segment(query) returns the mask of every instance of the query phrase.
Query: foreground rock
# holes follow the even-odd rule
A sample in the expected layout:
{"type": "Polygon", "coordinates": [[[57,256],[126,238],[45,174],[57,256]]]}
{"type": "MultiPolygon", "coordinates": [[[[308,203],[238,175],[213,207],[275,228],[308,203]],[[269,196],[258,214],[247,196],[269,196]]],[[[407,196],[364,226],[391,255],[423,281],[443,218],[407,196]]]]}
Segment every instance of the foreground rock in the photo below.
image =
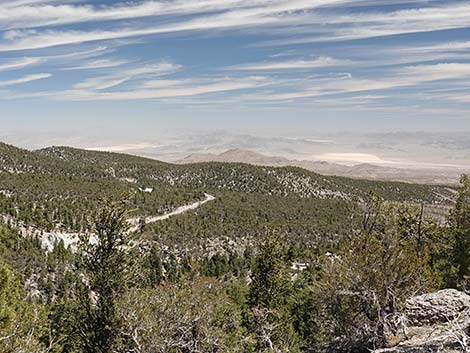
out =
{"type": "Polygon", "coordinates": [[[447,289],[432,293],[414,297],[407,301],[405,310],[406,324],[399,344],[391,348],[376,350],[375,353],[427,353],[447,352],[450,353],[470,352],[470,296],[462,292],[451,289],[447,289]]]}

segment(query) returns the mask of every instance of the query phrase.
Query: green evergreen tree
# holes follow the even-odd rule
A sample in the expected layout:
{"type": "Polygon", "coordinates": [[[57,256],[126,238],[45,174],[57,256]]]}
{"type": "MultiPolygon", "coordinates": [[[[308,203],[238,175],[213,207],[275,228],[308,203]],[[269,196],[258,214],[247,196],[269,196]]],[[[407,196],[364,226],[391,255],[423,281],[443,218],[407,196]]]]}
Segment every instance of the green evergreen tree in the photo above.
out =
{"type": "Polygon", "coordinates": [[[452,246],[451,251],[451,261],[454,265],[456,269],[456,277],[454,285],[466,287],[470,286],[470,175],[463,175],[461,178],[461,185],[459,189],[455,206],[451,213],[449,223],[449,231],[450,233],[452,246]]]}
{"type": "Polygon", "coordinates": [[[164,278],[162,261],[161,260],[160,253],[159,249],[154,245],[151,249],[147,259],[147,265],[149,269],[149,278],[151,286],[157,286],[163,283],[164,278]]]}
{"type": "Polygon", "coordinates": [[[16,318],[16,311],[19,304],[19,285],[13,275],[12,271],[4,264],[0,264],[0,333],[8,330],[13,322],[16,318]]]}
{"type": "Polygon", "coordinates": [[[165,265],[166,273],[166,280],[171,283],[177,283],[180,278],[181,273],[180,272],[178,261],[176,257],[173,253],[171,253],[165,265]]]}
{"type": "Polygon", "coordinates": [[[263,245],[261,245],[259,253],[255,260],[255,264],[252,276],[252,280],[248,295],[248,304],[251,310],[251,316],[249,325],[249,329],[256,334],[257,341],[257,352],[299,352],[299,343],[298,336],[293,327],[293,319],[290,300],[292,292],[292,285],[285,261],[286,250],[278,238],[268,239],[263,245]]]}
{"type": "Polygon", "coordinates": [[[44,327],[45,319],[43,315],[43,308],[36,304],[25,300],[20,282],[14,274],[10,267],[4,264],[0,264],[0,352],[7,353],[29,352],[34,353],[47,351],[38,339],[41,334],[44,327]]]}
{"type": "Polygon", "coordinates": [[[124,211],[120,208],[109,206],[100,211],[96,224],[96,239],[90,239],[86,236],[81,238],[79,249],[79,269],[83,277],[78,284],[77,303],[77,309],[74,333],[77,340],[79,350],[84,353],[109,353],[119,337],[121,323],[116,312],[116,303],[125,290],[126,286],[126,274],[128,267],[128,257],[126,253],[127,238],[125,233],[127,226],[124,216],[124,211]]]}
{"type": "Polygon", "coordinates": [[[291,288],[284,261],[285,250],[281,243],[278,239],[270,239],[260,246],[260,251],[256,258],[249,293],[249,303],[251,307],[260,306],[268,308],[275,308],[286,303],[286,300],[291,288]]]}

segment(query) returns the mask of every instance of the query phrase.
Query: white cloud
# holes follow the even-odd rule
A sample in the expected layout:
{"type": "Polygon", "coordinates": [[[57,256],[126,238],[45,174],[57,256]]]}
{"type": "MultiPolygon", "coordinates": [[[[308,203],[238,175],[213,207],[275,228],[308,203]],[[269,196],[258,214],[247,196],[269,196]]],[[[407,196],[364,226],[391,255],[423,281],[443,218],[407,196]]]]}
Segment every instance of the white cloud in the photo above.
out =
{"type": "Polygon", "coordinates": [[[328,15],[312,13],[298,19],[301,24],[311,24],[305,32],[313,34],[313,36],[299,36],[299,33],[293,33],[294,37],[287,39],[277,39],[260,43],[261,46],[274,46],[300,44],[330,41],[345,41],[403,34],[417,33],[468,28],[470,27],[470,3],[454,2],[444,6],[424,7],[408,10],[400,10],[389,12],[383,12],[373,11],[343,15],[333,14],[328,15]]]}
{"type": "Polygon", "coordinates": [[[164,88],[166,87],[180,85],[184,83],[186,83],[190,80],[163,80],[159,79],[161,80],[151,80],[144,82],[142,86],[145,88],[164,88]]]}
{"type": "MultiPolygon", "coordinates": [[[[102,55],[105,53],[111,51],[106,47],[98,47],[90,50],[71,52],[46,56],[28,57],[24,57],[12,59],[0,63],[0,71],[10,71],[23,69],[31,66],[53,62],[56,63],[63,64],[71,62],[77,64],[77,61],[91,58],[102,55]]],[[[101,60],[87,61],[80,65],[62,69],[65,70],[93,69],[102,68],[110,68],[128,63],[127,61],[121,60],[113,60],[103,59],[101,60]]]]}
{"type": "Polygon", "coordinates": [[[85,59],[103,55],[104,54],[113,50],[111,49],[106,46],[99,46],[93,49],[78,51],[66,52],[62,54],[57,54],[44,57],[44,59],[85,59]]]}
{"type": "Polygon", "coordinates": [[[0,71],[4,71],[21,69],[32,65],[37,64],[42,61],[41,60],[40,58],[36,58],[24,57],[25,58],[20,58],[10,61],[4,63],[0,63],[0,71]]]}
{"type": "Polygon", "coordinates": [[[131,90],[124,90],[108,92],[103,90],[117,86],[109,84],[109,87],[99,86],[99,83],[88,81],[81,85],[77,85],[74,89],[62,92],[47,92],[43,94],[33,95],[36,97],[40,96],[49,97],[53,99],[77,101],[124,100],[163,99],[168,99],[178,97],[188,97],[206,94],[252,89],[272,84],[267,78],[263,77],[254,76],[243,78],[232,78],[192,80],[173,81],[168,85],[163,84],[157,88],[149,88],[157,86],[155,81],[151,81],[146,85],[145,83],[139,88],[131,90]]]}
{"type": "Polygon", "coordinates": [[[341,60],[330,57],[326,57],[322,56],[314,59],[306,60],[295,60],[272,62],[265,62],[244,64],[236,65],[229,68],[234,70],[249,71],[278,71],[283,70],[306,69],[323,68],[327,67],[343,65],[352,63],[351,61],[345,60],[341,60]]]}
{"type": "Polygon", "coordinates": [[[167,62],[160,62],[162,63],[151,65],[144,65],[140,67],[125,69],[127,70],[120,70],[113,74],[91,78],[75,84],[73,88],[79,90],[94,90],[99,91],[111,88],[120,85],[124,83],[138,78],[144,76],[147,78],[151,77],[167,75],[177,71],[182,67],[179,65],[167,62]]]}
{"type": "Polygon", "coordinates": [[[124,60],[119,60],[99,59],[101,60],[96,60],[85,62],[78,66],[76,66],[64,68],[61,70],[67,71],[86,70],[90,70],[107,68],[111,68],[123,65],[129,62],[124,60]]]}
{"type": "MultiPolygon", "coordinates": [[[[161,99],[179,97],[187,97],[211,93],[250,90],[249,94],[244,93],[239,98],[241,102],[283,102],[348,94],[354,96],[345,98],[344,103],[354,105],[371,103],[375,100],[384,98],[384,96],[370,93],[406,87],[417,87],[423,84],[443,80],[464,80],[470,78],[470,64],[458,63],[443,63],[439,64],[410,66],[391,70],[379,78],[367,78],[355,77],[348,73],[342,75],[293,79],[289,78],[274,78],[253,76],[237,78],[159,79],[149,79],[149,76],[162,76],[170,74],[179,69],[178,65],[170,63],[159,63],[161,64],[133,68],[121,71],[115,74],[90,78],[75,84],[71,90],[45,95],[54,99],[75,100],[122,100],[161,99]],[[132,91],[128,88],[110,91],[106,91],[121,85],[133,80],[132,91]],[[267,93],[261,89],[271,88],[267,93]]],[[[422,95],[428,94],[423,90],[422,95]]]]}
{"type": "Polygon", "coordinates": [[[449,100],[461,103],[470,103],[470,93],[468,94],[455,94],[450,96],[448,95],[443,97],[449,100]]]}
{"type": "Polygon", "coordinates": [[[458,28],[468,28],[470,24],[470,4],[457,2],[441,6],[431,6],[425,2],[419,2],[420,6],[427,6],[409,10],[400,10],[389,12],[372,11],[350,14],[336,13],[332,11],[320,14],[314,10],[326,6],[333,7],[355,2],[343,0],[211,0],[190,1],[175,0],[171,1],[150,1],[125,3],[113,6],[97,7],[86,5],[61,5],[21,6],[3,9],[3,15],[0,7],[0,26],[13,29],[4,33],[4,41],[0,45],[0,51],[23,50],[122,38],[126,38],[176,32],[237,28],[267,27],[267,33],[275,33],[283,35],[294,35],[293,39],[281,39],[265,43],[271,45],[303,43],[331,40],[349,40],[409,33],[424,32],[458,28]],[[142,25],[124,28],[121,22],[107,30],[94,28],[88,31],[56,29],[52,30],[26,30],[30,27],[65,24],[93,21],[132,19],[158,15],[167,15],[169,20],[156,25],[146,27],[142,25]],[[180,16],[186,14],[191,15],[189,19],[180,20],[180,16]],[[299,37],[300,33],[312,34],[312,37],[299,37]]]}
{"type": "Polygon", "coordinates": [[[470,63],[438,63],[440,64],[427,65],[423,65],[411,66],[401,69],[402,74],[404,79],[414,81],[424,82],[440,80],[457,79],[462,79],[470,77],[470,63]]]}
{"type": "Polygon", "coordinates": [[[403,50],[418,52],[432,53],[437,51],[442,52],[466,51],[470,51],[470,41],[448,41],[450,42],[437,43],[429,45],[425,45],[408,48],[404,48],[403,50]]]}
{"type": "Polygon", "coordinates": [[[144,60],[154,60],[155,53],[136,51],[135,56],[143,55],[133,62],[129,55],[119,59],[97,57],[117,49],[113,42],[139,40],[145,36],[180,32],[242,30],[281,39],[270,43],[281,44],[304,43],[334,40],[346,40],[456,28],[470,27],[470,4],[458,1],[436,6],[436,2],[416,0],[413,4],[415,9],[395,10],[391,7],[378,5],[405,3],[405,0],[385,0],[381,2],[366,0],[178,0],[111,2],[106,5],[92,5],[80,1],[24,0],[0,1],[0,28],[9,29],[0,34],[0,51],[17,51],[104,41],[109,42],[89,51],[77,52],[75,47],[56,48],[42,51],[41,56],[24,58],[0,63],[0,70],[14,70],[45,62],[58,70],[89,70],[81,81],[69,83],[64,93],[36,92],[54,98],[75,100],[160,99],[195,96],[209,93],[228,92],[248,103],[259,104],[303,100],[310,98],[327,99],[331,96],[349,94],[348,104],[367,104],[374,100],[366,97],[380,96],[370,92],[387,90],[387,96],[400,93],[398,88],[416,89],[420,85],[424,96],[431,85],[437,87],[443,79],[451,86],[470,77],[470,64],[462,62],[470,58],[470,41],[438,42],[440,38],[431,38],[436,42],[429,44],[417,44],[399,41],[396,47],[379,43],[348,43],[356,52],[352,54],[341,47],[323,46],[317,51],[308,50],[321,56],[307,56],[307,47],[300,46],[277,55],[267,52],[266,59],[222,67],[236,77],[257,71],[274,76],[257,80],[252,77],[222,78],[220,69],[200,66],[204,72],[197,78],[185,72],[177,79],[160,77],[179,71],[181,66],[171,63],[145,64],[144,60]],[[341,75],[336,72],[342,66],[351,73],[341,75]],[[87,22],[86,26],[70,25],[87,22]],[[376,5],[372,11],[367,5],[376,5]],[[440,64],[429,64],[432,60],[440,64]],[[152,16],[151,20],[142,18],[152,16]],[[140,68],[138,62],[144,62],[140,68]]]}
{"type": "Polygon", "coordinates": [[[332,95],[345,94],[356,94],[374,91],[380,91],[408,87],[412,87],[431,82],[443,80],[467,80],[470,76],[470,63],[441,63],[441,64],[409,66],[392,70],[383,75],[379,78],[363,78],[347,75],[319,78],[313,78],[305,80],[295,80],[279,81],[284,87],[284,92],[280,92],[276,90],[272,92],[261,92],[250,94],[243,98],[249,101],[269,101],[273,102],[282,101],[291,101],[302,99],[332,95]]]}
{"type": "Polygon", "coordinates": [[[20,78],[9,80],[4,81],[0,81],[0,87],[12,86],[15,85],[34,81],[48,78],[52,76],[51,74],[47,73],[41,73],[39,74],[33,74],[24,76],[20,78]]]}
{"type": "Polygon", "coordinates": [[[20,6],[25,6],[51,4],[59,2],[64,3],[68,3],[77,2],[77,0],[25,0],[0,0],[0,5],[5,8],[14,8],[20,6]]]}
{"type": "MultiPolygon", "coordinates": [[[[209,14],[203,14],[181,22],[175,22],[158,26],[145,27],[141,26],[115,29],[111,30],[72,31],[62,30],[24,30],[25,25],[18,25],[19,30],[11,30],[4,33],[6,43],[0,44],[0,51],[9,51],[45,48],[55,46],[88,42],[175,32],[246,27],[252,27],[264,25],[289,25],[295,23],[299,17],[297,11],[312,9],[323,6],[345,2],[342,0],[258,0],[254,1],[240,0],[242,1],[232,0],[220,1],[209,0],[196,3],[200,5],[204,4],[204,11],[225,10],[221,13],[209,14]],[[240,5],[231,7],[232,3],[240,5]]],[[[182,2],[177,7],[180,11],[176,13],[179,15],[186,13],[192,8],[186,2],[182,2]]],[[[125,7],[122,13],[124,18],[133,18],[132,9],[125,7]]],[[[175,3],[174,1],[165,3],[155,2],[149,2],[140,4],[143,5],[161,6],[175,3]]],[[[80,14],[77,19],[90,20],[95,15],[85,14],[80,14]]],[[[143,15],[148,16],[148,11],[139,10],[143,15]]],[[[37,9],[33,8],[32,13],[37,17],[37,9]]],[[[5,13],[4,17],[9,19],[13,18],[10,12],[8,17],[5,13]]],[[[66,10],[75,13],[76,8],[66,10]]]]}
{"type": "Polygon", "coordinates": [[[123,3],[117,5],[96,7],[89,5],[61,5],[47,4],[19,5],[0,8],[0,27],[7,28],[25,28],[95,21],[103,21],[133,19],[154,16],[170,15],[199,14],[227,11],[229,17],[242,19],[248,15],[254,15],[261,16],[278,12],[297,11],[346,2],[342,0],[250,0],[201,0],[197,1],[171,0],[169,1],[150,1],[123,3]]]}
{"type": "Polygon", "coordinates": [[[127,77],[118,78],[116,77],[103,77],[93,78],[87,79],[78,83],[73,86],[74,89],[79,90],[96,90],[96,91],[108,89],[113,87],[118,86],[128,81],[134,77],[129,76],[127,77]]]}

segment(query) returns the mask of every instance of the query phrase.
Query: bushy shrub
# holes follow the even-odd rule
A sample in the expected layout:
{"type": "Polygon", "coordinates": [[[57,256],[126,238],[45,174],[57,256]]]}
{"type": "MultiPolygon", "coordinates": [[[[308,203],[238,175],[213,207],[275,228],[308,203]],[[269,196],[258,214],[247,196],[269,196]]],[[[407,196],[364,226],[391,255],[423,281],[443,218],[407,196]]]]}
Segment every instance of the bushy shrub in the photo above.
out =
{"type": "Polygon", "coordinates": [[[417,293],[424,292],[433,286],[433,277],[429,264],[429,240],[435,228],[430,220],[424,219],[418,208],[390,205],[374,199],[370,204],[363,221],[363,230],[343,244],[343,250],[337,254],[327,254],[325,262],[323,279],[311,288],[312,296],[310,300],[311,310],[317,313],[317,318],[313,318],[313,323],[322,320],[319,332],[313,332],[317,339],[311,341],[335,351],[364,351],[389,344],[400,331],[402,320],[399,313],[406,299],[417,293]]]}

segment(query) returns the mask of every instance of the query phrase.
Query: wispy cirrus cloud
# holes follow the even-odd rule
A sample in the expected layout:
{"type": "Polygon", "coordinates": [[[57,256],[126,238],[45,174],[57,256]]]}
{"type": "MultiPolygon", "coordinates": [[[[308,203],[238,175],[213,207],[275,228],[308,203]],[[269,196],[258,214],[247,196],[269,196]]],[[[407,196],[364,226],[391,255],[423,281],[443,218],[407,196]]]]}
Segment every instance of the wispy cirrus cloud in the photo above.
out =
{"type": "MultiPolygon", "coordinates": [[[[59,92],[49,92],[37,93],[23,95],[23,97],[47,97],[55,100],[78,101],[114,101],[168,99],[183,97],[190,97],[208,94],[212,94],[252,89],[262,87],[270,84],[269,80],[263,77],[253,76],[254,77],[234,78],[227,77],[223,78],[213,79],[170,81],[170,85],[164,79],[161,85],[157,85],[157,81],[153,81],[149,84],[144,83],[132,90],[123,90],[105,91],[108,89],[117,86],[124,82],[112,82],[102,83],[98,81],[87,81],[77,85],[72,89],[59,92]]],[[[10,98],[17,98],[17,95],[11,95],[10,98]]]]}
{"type": "Polygon", "coordinates": [[[410,52],[425,53],[430,53],[438,51],[439,52],[447,52],[445,53],[453,52],[470,51],[470,41],[446,41],[446,42],[427,45],[415,46],[405,49],[410,52]]]}
{"type": "Polygon", "coordinates": [[[118,86],[129,81],[144,77],[148,80],[149,78],[168,75],[181,69],[181,65],[168,62],[161,62],[161,63],[130,68],[106,75],[93,77],[77,83],[73,87],[74,89],[81,90],[100,91],[118,86]]]}
{"type": "Polygon", "coordinates": [[[390,0],[163,0],[122,1],[0,0],[0,51],[5,58],[0,61],[0,71],[18,70],[25,77],[34,70],[54,73],[52,88],[37,92],[14,90],[7,93],[12,97],[32,97],[73,101],[153,100],[161,102],[175,101],[197,105],[199,99],[211,98],[213,105],[255,106],[260,109],[275,109],[280,106],[297,107],[311,101],[317,102],[342,98],[341,109],[371,107],[376,108],[377,101],[400,100],[402,104],[417,106],[419,100],[436,98],[447,104],[461,104],[465,98],[450,100],[447,96],[465,97],[467,88],[463,82],[469,78],[470,44],[465,35],[470,28],[470,4],[464,1],[390,0]],[[437,93],[437,89],[458,87],[460,90],[437,93]]]}
{"type": "Polygon", "coordinates": [[[444,96],[445,98],[456,102],[465,103],[470,103],[470,92],[469,94],[465,94],[449,95],[444,96]]]}
{"type": "Polygon", "coordinates": [[[346,73],[331,76],[303,78],[277,78],[266,76],[253,76],[186,79],[151,79],[154,77],[171,75],[181,69],[180,65],[169,63],[162,63],[120,70],[113,75],[99,76],[86,79],[75,84],[72,89],[59,92],[46,92],[41,96],[55,99],[77,101],[124,100],[165,99],[180,97],[188,97],[221,92],[232,92],[241,91],[237,101],[244,102],[292,102],[301,101],[308,98],[316,98],[320,102],[326,97],[332,97],[347,94],[352,96],[341,99],[343,103],[354,104],[366,104],[375,100],[384,100],[386,96],[374,93],[388,91],[406,87],[417,87],[421,85],[443,80],[459,80],[465,83],[470,77],[470,63],[441,63],[429,65],[419,65],[394,68],[382,77],[370,78],[356,76],[346,73]],[[131,88],[121,86],[129,82],[134,82],[131,88]],[[244,90],[256,90],[259,92],[244,94],[244,90]],[[280,93],[278,87],[283,87],[280,93]]]}
{"type": "Polygon", "coordinates": [[[470,78],[470,63],[437,63],[439,64],[408,66],[400,70],[400,74],[401,78],[411,81],[426,82],[440,80],[458,79],[462,80],[470,78]]]}
{"type": "MultiPolygon", "coordinates": [[[[199,15],[183,21],[174,20],[157,26],[141,26],[123,28],[122,24],[111,30],[91,30],[87,31],[71,30],[32,30],[24,28],[38,27],[42,25],[32,25],[34,18],[28,21],[29,25],[16,22],[12,13],[9,9],[3,16],[5,21],[11,21],[18,24],[17,29],[12,29],[4,33],[4,43],[0,43],[0,51],[9,51],[35,49],[95,41],[188,31],[195,31],[237,28],[248,28],[273,25],[280,26],[286,26],[298,24],[310,20],[303,15],[301,11],[309,11],[324,6],[345,3],[345,0],[318,0],[314,1],[298,0],[264,0],[250,1],[242,0],[212,1],[208,0],[195,2],[204,11],[199,15]]],[[[140,4],[138,9],[128,6],[122,6],[116,9],[102,10],[109,14],[109,19],[119,19],[140,17],[139,15],[147,17],[152,15],[152,11],[148,12],[148,7],[156,7],[165,13],[161,6],[167,6],[178,11],[178,16],[191,11],[192,7],[185,2],[172,1],[166,2],[158,2],[153,1],[140,4]]],[[[100,16],[92,7],[69,7],[65,11],[78,16],[70,20],[70,23],[93,20],[103,20],[105,15],[100,16]],[[86,12],[81,14],[81,10],[86,12]]],[[[39,16],[38,8],[29,9],[33,17],[39,16]]],[[[62,22],[68,16],[58,15],[62,22]]],[[[51,14],[51,9],[44,9],[45,14],[51,14]]],[[[56,23],[47,23],[43,25],[58,24],[56,23]]],[[[25,14],[23,12],[20,17],[24,18],[25,14]]]]}
{"type": "Polygon", "coordinates": [[[348,60],[342,60],[330,57],[322,57],[317,57],[319,58],[282,61],[261,62],[255,63],[241,64],[229,67],[229,69],[235,70],[246,71],[271,71],[294,70],[298,69],[300,70],[320,68],[325,68],[335,66],[346,65],[352,62],[348,60]]]}
{"type": "MultiPolygon", "coordinates": [[[[182,15],[201,14],[205,16],[209,13],[225,12],[222,16],[227,19],[238,18],[239,24],[243,26],[243,21],[249,17],[260,17],[271,14],[314,9],[323,6],[328,6],[349,2],[344,0],[316,0],[312,1],[298,0],[204,0],[195,1],[171,0],[169,1],[149,1],[121,3],[110,6],[95,6],[88,4],[60,4],[56,5],[52,2],[39,1],[27,4],[19,2],[0,9],[0,28],[10,29],[21,28],[28,28],[63,25],[87,22],[125,20],[168,15],[182,15]]],[[[208,19],[212,17],[201,17],[208,19]]],[[[220,18],[216,16],[212,19],[220,18]]]]}
{"type": "Polygon", "coordinates": [[[121,66],[128,63],[128,62],[129,61],[123,60],[98,59],[100,60],[87,61],[82,63],[78,66],[73,66],[64,68],[61,70],[67,71],[88,70],[92,70],[110,68],[115,68],[113,67],[121,66]]]}
{"type": "Polygon", "coordinates": [[[268,27],[270,32],[286,36],[295,35],[294,38],[281,39],[265,42],[265,45],[289,45],[332,40],[351,40],[410,33],[416,33],[470,27],[470,4],[455,2],[445,6],[429,6],[420,8],[382,12],[375,11],[359,12],[353,14],[319,13],[314,10],[324,7],[346,5],[351,2],[338,0],[320,0],[316,1],[296,0],[259,0],[250,2],[243,0],[231,0],[221,1],[207,0],[191,2],[172,1],[164,2],[151,1],[98,8],[88,5],[48,5],[44,7],[31,6],[16,8],[18,16],[10,9],[4,9],[3,16],[0,11],[0,23],[11,30],[4,32],[4,39],[0,44],[0,51],[26,50],[96,41],[188,31],[198,31],[219,29],[268,27]],[[89,30],[49,29],[38,29],[30,30],[26,28],[92,21],[132,19],[173,13],[178,15],[163,22],[158,20],[156,25],[123,26],[120,22],[113,28],[105,30],[94,28],[89,30]],[[183,14],[193,14],[189,19],[177,20],[183,14]],[[312,33],[311,37],[301,35],[312,33]]]}
{"type": "Polygon", "coordinates": [[[309,21],[314,24],[301,31],[291,33],[290,38],[278,39],[262,42],[257,45],[262,46],[272,46],[295,45],[331,41],[344,41],[418,33],[432,32],[455,29],[463,29],[470,28],[470,5],[466,2],[451,2],[440,6],[430,6],[411,9],[401,9],[393,11],[371,11],[348,14],[321,15],[314,13],[305,15],[299,25],[309,21]],[[311,32],[311,37],[306,35],[311,32]]]}
{"type": "Polygon", "coordinates": [[[26,83],[34,81],[48,78],[52,76],[51,74],[47,73],[38,73],[40,74],[35,74],[27,75],[22,77],[9,80],[1,81],[0,82],[0,87],[14,86],[15,85],[26,83]]]}
{"type": "Polygon", "coordinates": [[[99,47],[88,50],[67,52],[63,54],[11,58],[7,60],[0,61],[0,71],[8,71],[19,70],[42,64],[77,64],[79,61],[81,64],[77,66],[71,66],[61,69],[64,70],[82,70],[115,67],[126,63],[129,61],[121,60],[115,60],[105,59],[89,61],[82,61],[98,56],[100,56],[110,51],[107,47],[99,47]]]}
{"type": "Polygon", "coordinates": [[[24,58],[20,58],[13,60],[12,60],[5,62],[0,62],[0,71],[5,71],[22,69],[23,68],[37,64],[41,62],[41,58],[27,57],[22,57],[24,58]]]}
{"type": "Polygon", "coordinates": [[[309,98],[349,94],[359,94],[373,92],[379,92],[401,88],[418,86],[442,80],[454,80],[467,81],[470,77],[470,63],[438,63],[440,64],[408,66],[392,70],[382,77],[372,78],[356,77],[347,74],[338,76],[319,78],[313,78],[310,80],[296,80],[288,82],[284,82],[284,92],[280,92],[276,90],[271,92],[262,92],[244,97],[246,100],[257,101],[270,101],[274,102],[285,101],[293,101],[309,98]]]}

